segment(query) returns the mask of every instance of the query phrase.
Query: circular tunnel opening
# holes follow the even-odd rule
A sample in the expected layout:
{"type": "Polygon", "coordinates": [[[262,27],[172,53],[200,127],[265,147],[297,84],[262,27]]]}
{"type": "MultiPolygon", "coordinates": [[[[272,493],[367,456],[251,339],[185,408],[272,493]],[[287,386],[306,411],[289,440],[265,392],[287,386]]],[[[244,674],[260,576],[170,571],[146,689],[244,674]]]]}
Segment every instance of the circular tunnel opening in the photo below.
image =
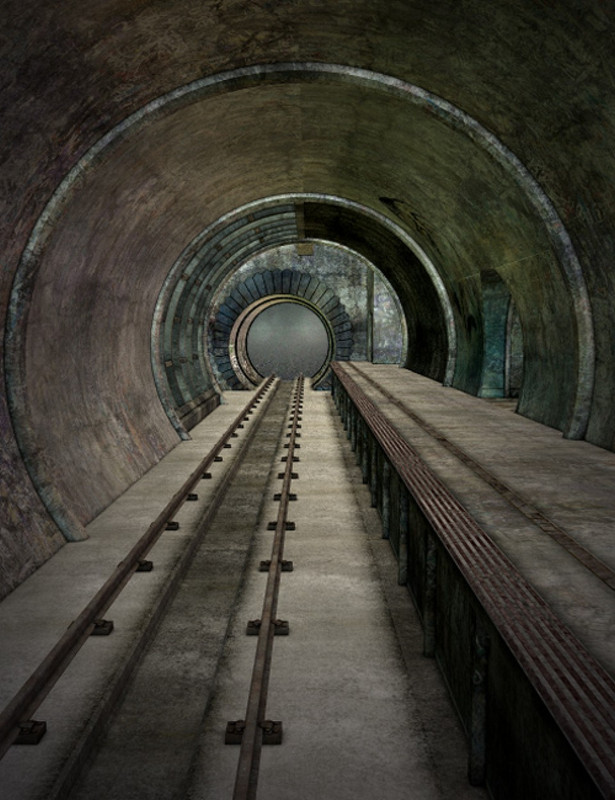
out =
{"type": "Polygon", "coordinates": [[[285,380],[290,380],[301,374],[309,378],[319,374],[330,356],[330,338],[322,319],[307,306],[291,301],[285,301],[269,306],[259,313],[250,325],[246,339],[246,354],[254,369],[263,377],[273,374],[285,380]]]}

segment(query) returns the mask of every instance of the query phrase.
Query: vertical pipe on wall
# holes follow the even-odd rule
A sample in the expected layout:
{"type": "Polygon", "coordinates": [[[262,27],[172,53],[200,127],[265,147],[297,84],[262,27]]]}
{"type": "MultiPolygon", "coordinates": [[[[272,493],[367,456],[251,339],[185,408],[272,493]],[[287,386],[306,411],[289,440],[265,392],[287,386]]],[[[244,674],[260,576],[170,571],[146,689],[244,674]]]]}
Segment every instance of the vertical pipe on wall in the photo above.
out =
{"type": "Polygon", "coordinates": [[[369,475],[368,450],[368,438],[366,426],[362,419],[359,416],[360,434],[358,437],[358,441],[360,445],[359,455],[362,472],[362,483],[367,484],[369,475]]]}
{"type": "Polygon", "coordinates": [[[378,446],[374,438],[371,436],[371,441],[369,467],[369,485],[371,497],[371,507],[377,507],[378,503],[378,446]]]}
{"type": "Polygon", "coordinates": [[[391,502],[391,466],[387,459],[383,456],[382,496],[382,537],[386,539],[390,539],[391,502]]]}
{"type": "Polygon", "coordinates": [[[374,270],[367,266],[366,284],[367,282],[366,315],[366,323],[367,329],[366,333],[367,345],[366,349],[367,360],[373,363],[374,359],[374,270]]]}
{"type": "Polygon", "coordinates": [[[398,564],[398,585],[406,585],[408,580],[408,546],[409,512],[409,494],[407,489],[403,482],[400,482],[399,507],[399,541],[398,564]]]}
{"type": "Polygon", "coordinates": [[[473,655],[471,701],[470,735],[468,765],[468,777],[470,784],[476,786],[484,784],[486,763],[486,717],[487,695],[487,679],[489,638],[481,619],[475,613],[473,623],[473,655]]]}
{"type": "Polygon", "coordinates": [[[435,537],[431,532],[426,532],[425,561],[425,598],[423,614],[423,626],[424,642],[423,651],[425,656],[434,658],[436,645],[436,611],[437,549],[435,537]]]}

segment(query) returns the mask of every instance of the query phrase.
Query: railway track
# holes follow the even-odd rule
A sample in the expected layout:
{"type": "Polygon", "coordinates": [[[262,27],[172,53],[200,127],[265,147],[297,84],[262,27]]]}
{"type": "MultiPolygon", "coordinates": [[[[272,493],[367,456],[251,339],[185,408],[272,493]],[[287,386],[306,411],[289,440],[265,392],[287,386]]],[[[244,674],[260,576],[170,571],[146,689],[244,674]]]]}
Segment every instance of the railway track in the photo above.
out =
{"type": "MultiPolygon", "coordinates": [[[[426,798],[438,798],[431,769],[425,762],[422,722],[412,721],[408,704],[410,683],[402,670],[392,625],[383,625],[380,593],[352,492],[348,493],[346,469],[330,395],[312,391],[306,403],[302,380],[292,385],[279,383],[262,402],[257,430],[223,499],[144,652],[103,735],[67,796],[72,800],[106,800],[111,796],[152,800],[189,797],[193,800],[307,797],[377,796],[380,791],[397,800],[409,797],[419,785],[426,798]],[[385,750],[373,752],[365,737],[374,721],[392,734],[385,750]],[[338,722],[325,726],[324,715],[338,722]]],[[[465,798],[463,770],[458,773],[463,788],[455,796],[465,798]]]]}
{"type": "MultiPolygon", "coordinates": [[[[442,790],[439,759],[428,764],[446,722],[441,718],[425,742],[431,713],[419,711],[429,692],[409,679],[423,670],[417,663],[403,673],[388,610],[380,611],[382,587],[373,584],[373,564],[367,559],[366,530],[347,490],[348,474],[339,450],[330,395],[312,392],[306,402],[302,378],[292,384],[268,380],[259,390],[188,477],[0,715],[3,752],[10,752],[17,736],[34,739],[37,709],[93,633],[111,633],[120,594],[136,580],[146,580],[152,554],[163,540],[185,530],[183,511],[209,484],[213,485],[153,602],[137,641],[124,649],[104,701],[92,705],[87,723],[72,737],[71,751],[55,775],[35,792],[10,795],[11,800],[107,800],[112,797],[158,800],[189,797],[193,800],[306,797],[483,798],[483,789],[468,785],[465,774],[442,790]]],[[[400,583],[412,589],[421,621],[424,654],[438,658],[457,704],[469,741],[468,771],[472,783],[490,782],[497,757],[488,709],[502,678],[490,665],[506,666],[505,681],[527,682],[587,771],[599,796],[610,797],[613,786],[613,682],[585,651],[350,376],[357,370],[335,366],[335,399],[386,536],[395,528],[400,583]]],[[[403,627],[413,614],[405,589],[394,601],[404,613],[394,624],[403,627]]],[[[62,721],[50,717],[42,744],[53,740],[62,721]]],[[[545,715],[529,705],[522,711],[529,717],[545,715]]],[[[117,613],[114,636],[122,632],[122,615],[117,613]]]]}
{"type": "Polygon", "coordinates": [[[70,798],[101,797],[120,791],[129,797],[183,797],[206,713],[215,692],[220,661],[236,606],[241,596],[257,532],[262,528],[264,505],[273,472],[283,469],[271,558],[259,565],[261,571],[267,571],[267,586],[260,619],[246,621],[246,639],[248,648],[256,635],[257,647],[250,686],[237,682],[237,697],[245,692],[246,711],[242,720],[232,720],[219,734],[229,745],[240,744],[239,749],[229,748],[237,758],[235,798],[256,797],[261,744],[281,740],[281,724],[266,719],[268,683],[273,651],[273,635],[288,631],[276,615],[281,575],[289,567],[284,558],[284,539],[293,478],[294,452],[299,432],[303,379],[291,386],[278,381],[263,401],[264,407],[234,471],[229,471],[226,490],[203,529],[203,536],[191,548],[189,564],[150,641],[135,674],[92,761],[70,794],[70,798]],[[282,466],[278,456],[282,440],[287,446],[282,466]],[[123,775],[118,784],[117,771],[123,775]]]}
{"type": "MultiPolygon", "coordinates": [[[[212,477],[208,471],[217,460],[222,461],[221,451],[231,446],[230,442],[247,420],[273,383],[272,379],[267,379],[210,451],[198,465],[137,542],[126,555],[88,604],[69,625],[66,632],[51,650],[0,714],[0,758],[13,743],[36,743],[46,731],[46,722],[31,720],[32,716],[60,677],[91,635],[108,635],[113,629],[112,621],[101,618],[136,572],[149,572],[153,565],[145,557],[165,530],[176,530],[180,525],[172,518],[185,502],[196,499],[194,490],[200,481],[212,477]]],[[[215,514],[237,469],[239,462],[227,473],[201,522],[201,536],[215,514]]],[[[187,562],[200,539],[198,533],[184,557],[187,562]]],[[[244,446],[253,438],[250,432],[244,446]]]]}
{"type": "Polygon", "coordinates": [[[270,559],[261,562],[261,568],[268,576],[262,610],[260,618],[249,622],[247,632],[257,634],[258,640],[247,703],[245,719],[230,722],[227,727],[226,744],[240,743],[241,747],[233,796],[233,800],[251,800],[256,797],[262,742],[280,744],[282,740],[282,722],[269,720],[266,716],[268,687],[275,634],[288,634],[288,622],[276,618],[282,571],[292,571],[293,563],[283,558],[286,529],[293,529],[294,525],[287,518],[293,480],[298,475],[294,471],[295,455],[300,435],[303,405],[303,377],[296,381],[292,396],[292,402],[289,417],[285,463],[285,469],[278,477],[282,478],[281,492],[276,497],[279,503],[277,519],[270,527],[275,529],[270,559]]]}

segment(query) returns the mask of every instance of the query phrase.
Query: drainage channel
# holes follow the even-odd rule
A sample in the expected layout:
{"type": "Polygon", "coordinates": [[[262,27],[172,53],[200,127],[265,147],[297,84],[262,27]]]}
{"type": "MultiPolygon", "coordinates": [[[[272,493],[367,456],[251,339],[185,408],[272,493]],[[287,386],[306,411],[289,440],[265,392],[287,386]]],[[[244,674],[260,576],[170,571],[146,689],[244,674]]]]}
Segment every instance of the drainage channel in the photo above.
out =
{"type": "Polygon", "coordinates": [[[575,538],[541,511],[538,507],[513,490],[480,463],[452,441],[399,398],[387,390],[353,362],[347,362],[345,369],[350,368],[372,387],[425,431],[496,491],[514,508],[520,512],[533,524],[552,538],[590,571],[610,588],[615,590],[615,571],[580,544],[575,538]]]}

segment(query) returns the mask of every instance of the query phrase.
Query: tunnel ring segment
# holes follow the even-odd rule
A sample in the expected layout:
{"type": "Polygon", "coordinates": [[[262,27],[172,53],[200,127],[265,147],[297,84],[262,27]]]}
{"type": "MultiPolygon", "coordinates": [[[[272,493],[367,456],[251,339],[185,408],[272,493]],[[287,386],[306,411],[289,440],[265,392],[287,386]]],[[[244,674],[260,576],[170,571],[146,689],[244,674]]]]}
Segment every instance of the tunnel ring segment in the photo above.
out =
{"type": "MultiPolygon", "coordinates": [[[[437,294],[447,336],[447,361],[443,379],[445,385],[451,385],[455,368],[457,347],[454,315],[446,289],[436,267],[420,247],[405,230],[381,213],[359,203],[334,195],[310,193],[291,193],[260,198],[224,214],[200,232],[185,248],[167,274],[156,303],[151,330],[151,364],[158,395],[170,421],[182,438],[189,438],[176,409],[184,401],[171,385],[174,377],[170,372],[182,361],[191,360],[188,350],[197,353],[200,367],[207,371],[214,385],[220,389],[220,382],[212,368],[212,353],[206,353],[207,319],[220,289],[228,275],[233,273],[249,258],[278,247],[303,241],[296,220],[298,207],[309,202],[338,207],[374,221],[389,231],[419,259],[437,294]],[[172,328],[194,319],[194,345],[180,353],[177,347],[168,346],[172,328]],[[286,216],[286,227],[270,236],[268,232],[269,219],[286,216]],[[259,227],[259,232],[252,248],[245,246],[245,230],[259,227]],[[224,252],[231,241],[234,247],[223,258],[214,243],[224,241],[224,252]]],[[[406,360],[408,349],[408,327],[395,287],[381,273],[379,277],[386,282],[395,301],[402,327],[402,363],[406,360]]],[[[321,240],[344,248],[333,237],[321,240]]],[[[234,298],[242,305],[244,300],[237,294],[234,298]]],[[[270,291],[282,291],[279,287],[270,291]]]]}
{"type": "Polygon", "coordinates": [[[212,75],[179,87],[141,107],[101,137],[65,175],[37,220],[17,268],[10,297],[5,334],[5,375],[9,412],[16,439],[24,464],[43,503],[67,540],[84,539],[84,528],[65,505],[55,490],[53,476],[37,455],[37,444],[31,433],[28,420],[24,373],[27,323],[33,290],[45,248],[69,198],[77,191],[88,172],[115,145],[158,116],[205,97],[282,79],[290,74],[298,79],[304,76],[362,84],[366,87],[393,94],[423,108],[466,136],[483,149],[510,174],[529,199],[547,232],[569,289],[576,328],[576,384],[571,414],[563,435],[569,438],[583,439],[587,428],[595,378],[595,346],[591,307],[583,272],[570,237],[552,202],[524,165],[499,139],[476,120],[448,101],[420,87],[389,75],[346,65],[316,62],[292,62],[249,66],[212,75]]]}

